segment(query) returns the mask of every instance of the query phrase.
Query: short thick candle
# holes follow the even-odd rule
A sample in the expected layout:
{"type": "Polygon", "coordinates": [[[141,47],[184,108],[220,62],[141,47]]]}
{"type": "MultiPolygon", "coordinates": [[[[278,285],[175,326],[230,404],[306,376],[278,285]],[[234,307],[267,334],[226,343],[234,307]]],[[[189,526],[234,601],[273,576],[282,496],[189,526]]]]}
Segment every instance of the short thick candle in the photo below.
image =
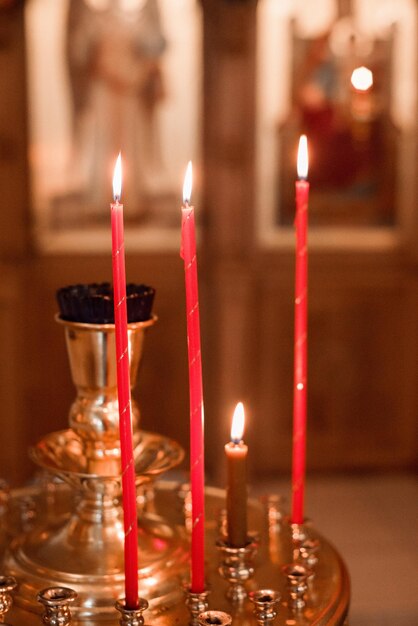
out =
{"type": "Polygon", "coordinates": [[[234,414],[233,425],[231,429],[231,442],[225,445],[225,452],[227,460],[227,521],[228,543],[233,547],[242,547],[246,545],[248,540],[247,531],[247,485],[246,464],[248,448],[242,440],[244,412],[242,403],[238,403],[234,414]],[[241,425],[235,426],[237,420],[241,420],[241,425]]]}
{"type": "Polygon", "coordinates": [[[291,518],[293,523],[302,523],[304,516],[304,503],[306,452],[307,393],[307,303],[308,271],[307,240],[308,210],[309,184],[306,180],[308,169],[307,136],[302,136],[300,140],[298,158],[298,173],[299,179],[296,183],[296,216],[295,220],[296,238],[295,296],[294,365],[293,414],[292,484],[292,505],[291,518]]]}

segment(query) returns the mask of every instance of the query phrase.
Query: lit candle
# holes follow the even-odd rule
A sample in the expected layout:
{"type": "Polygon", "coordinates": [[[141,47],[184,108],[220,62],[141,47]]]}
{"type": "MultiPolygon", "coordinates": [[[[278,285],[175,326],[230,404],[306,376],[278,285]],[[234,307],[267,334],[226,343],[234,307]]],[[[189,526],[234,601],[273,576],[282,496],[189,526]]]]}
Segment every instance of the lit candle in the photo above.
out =
{"type": "Polygon", "coordinates": [[[122,493],[125,537],[124,548],[125,572],[125,599],[126,607],[130,609],[136,608],[138,604],[138,542],[137,519],[135,473],[135,467],[133,455],[129,362],[127,323],[126,290],[124,240],[123,205],[119,202],[121,195],[121,155],[119,154],[115,167],[113,181],[113,189],[114,201],[111,205],[112,257],[116,351],[120,439],[121,453],[122,493]]]}
{"type": "Polygon", "coordinates": [[[307,140],[306,136],[302,134],[299,144],[297,167],[299,179],[296,183],[296,216],[295,220],[296,234],[295,300],[294,357],[293,421],[292,487],[292,505],[291,518],[293,523],[303,523],[306,457],[306,429],[307,407],[307,275],[307,235],[309,184],[306,179],[308,172],[308,159],[307,140]]]}
{"type": "Polygon", "coordinates": [[[204,417],[200,335],[200,325],[196,247],[194,209],[190,204],[192,184],[192,166],[190,161],[186,173],[183,189],[182,223],[180,256],[184,259],[187,327],[189,377],[190,422],[190,470],[192,513],[191,552],[191,592],[200,593],[205,589],[204,556],[204,527],[205,521],[204,498],[204,417]]]}
{"type": "Polygon", "coordinates": [[[241,401],[236,406],[233,417],[231,429],[231,441],[225,445],[225,452],[227,459],[227,522],[228,542],[233,547],[242,547],[246,545],[248,541],[247,532],[247,490],[246,461],[248,450],[242,439],[244,428],[244,408],[241,401]]]}

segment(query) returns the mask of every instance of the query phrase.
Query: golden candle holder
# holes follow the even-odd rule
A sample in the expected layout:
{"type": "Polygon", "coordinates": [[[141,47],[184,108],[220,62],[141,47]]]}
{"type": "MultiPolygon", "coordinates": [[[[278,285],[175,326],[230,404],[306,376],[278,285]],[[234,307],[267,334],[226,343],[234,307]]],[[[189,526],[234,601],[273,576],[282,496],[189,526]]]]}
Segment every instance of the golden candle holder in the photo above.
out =
{"type": "Polygon", "coordinates": [[[0,622],[3,623],[5,616],[11,608],[13,603],[12,592],[17,588],[17,582],[15,578],[11,576],[0,576],[0,622]]]}
{"type": "Polygon", "coordinates": [[[208,610],[209,606],[208,601],[208,596],[211,590],[205,590],[201,592],[192,592],[188,584],[185,588],[185,604],[189,610],[190,614],[189,626],[199,626],[199,615],[203,613],[208,610]]]}
{"type": "Polygon", "coordinates": [[[124,599],[119,600],[115,603],[115,607],[121,615],[119,622],[120,626],[143,626],[145,622],[144,620],[143,613],[149,608],[149,603],[143,598],[138,598],[138,605],[135,609],[130,609],[126,607],[124,599]]]}
{"type": "Polygon", "coordinates": [[[47,626],[70,626],[72,622],[70,607],[70,604],[76,600],[77,596],[76,592],[70,588],[62,587],[51,587],[42,590],[37,596],[37,600],[44,606],[44,612],[42,616],[43,623],[47,626]]]}
{"type": "MultiPolygon", "coordinates": [[[[190,492],[184,480],[179,483],[154,480],[183,460],[183,451],[177,443],[159,434],[144,432],[138,428],[139,414],[134,405],[134,458],[138,489],[139,591],[143,600],[136,610],[128,610],[118,598],[124,597],[123,526],[121,502],[120,457],[116,387],[114,328],[112,324],[83,324],[58,320],[64,326],[72,375],[78,394],[71,408],[69,429],[48,434],[31,449],[31,456],[44,473],[32,486],[14,490],[0,498],[0,557],[6,582],[14,575],[19,585],[10,609],[10,588],[0,589],[0,604],[12,625],[37,626],[41,623],[89,626],[140,626],[144,623],[143,612],[148,603],[147,622],[153,626],[172,626],[189,623],[201,626],[209,624],[230,625],[232,612],[235,626],[247,626],[255,618],[259,624],[271,624],[275,612],[278,625],[286,623],[290,611],[294,626],[343,626],[349,608],[350,590],[347,571],[337,552],[308,524],[292,524],[284,515],[281,501],[274,495],[264,504],[250,499],[248,503],[249,525],[258,531],[243,548],[232,548],[227,542],[224,510],[226,499],[224,490],[207,487],[205,491],[206,525],[206,576],[211,590],[210,601],[219,610],[208,611],[208,592],[184,595],[183,585],[189,574],[190,492]],[[53,623],[51,614],[42,616],[37,594],[44,588],[62,589],[41,603],[48,611],[61,610],[61,621],[53,623]],[[64,588],[69,588],[78,598],[65,597],[64,588]],[[246,603],[247,589],[258,589],[246,603]],[[305,565],[315,567],[315,579],[305,565]],[[270,589],[273,580],[277,591],[270,589]],[[283,571],[285,563],[292,563],[283,571]]],[[[128,329],[132,384],[136,378],[145,332],[154,323],[154,319],[130,325],[128,329]]]]}
{"type": "Polygon", "coordinates": [[[215,611],[207,611],[199,615],[198,622],[199,626],[209,626],[213,625],[220,626],[231,626],[232,622],[232,617],[228,614],[222,611],[215,611]]]}
{"type": "Polygon", "coordinates": [[[219,539],[216,544],[221,556],[221,562],[218,570],[222,578],[228,581],[229,585],[225,596],[234,604],[242,604],[247,597],[247,590],[245,584],[254,577],[255,571],[254,561],[258,548],[259,541],[257,535],[248,536],[248,541],[246,545],[242,547],[233,547],[224,539],[219,539]]]}
{"type": "MultiPolygon", "coordinates": [[[[72,375],[78,394],[70,410],[70,429],[51,433],[36,444],[30,452],[36,464],[66,482],[71,488],[72,511],[64,516],[47,518],[35,528],[17,538],[5,555],[5,570],[18,578],[20,584],[16,599],[18,606],[35,611],[36,594],[40,587],[53,587],[56,583],[76,589],[79,598],[73,613],[80,619],[112,619],[116,599],[124,595],[123,514],[121,503],[121,486],[114,325],[67,322],[57,318],[64,327],[72,375]]],[[[161,517],[145,511],[142,506],[139,522],[139,543],[140,565],[138,573],[140,594],[146,593],[153,605],[161,603],[168,606],[179,601],[182,596],[177,582],[188,571],[188,547],[186,538],[161,517]]],[[[138,412],[134,404],[134,457],[137,485],[141,485],[177,465],[183,459],[183,451],[177,443],[158,434],[138,430],[138,412]]],[[[142,352],[145,331],[156,321],[152,319],[128,325],[131,381],[135,382],[142,352]]]]}
{"type": "Polygon", "coordinates": [[[277,616],[277,606],[279,603],[281,598],[281,594],[275,590],[267,589],[262,589],[260,590],[249,592],[249,598],[254,606],[254,612],[258,626],[271,626],[277,616]]]}

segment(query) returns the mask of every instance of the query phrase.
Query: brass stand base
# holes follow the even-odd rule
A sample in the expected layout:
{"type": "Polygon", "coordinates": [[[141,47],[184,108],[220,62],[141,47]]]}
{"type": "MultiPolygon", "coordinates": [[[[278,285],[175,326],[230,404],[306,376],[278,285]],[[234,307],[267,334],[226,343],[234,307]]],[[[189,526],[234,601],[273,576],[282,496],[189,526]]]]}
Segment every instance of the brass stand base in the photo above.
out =
{"type": "MultiPolygon", "coordinates": [[[[276,608],[277,614],[275,624],[291,623],[295,626],[343,626],[348,613],[350,590],[347,571],[340,557],[332,546],[312,528],[310,532],[312,538],[321,540],[315,578],[307,592],[305,607],[296,612],[292,609],[291,598],[282,566],[293,561],[292,529],[285,523],[279,528],[269,529],[264,507],[253,500],[249,502],[249,526],[260,531],[260,547],[254,563],[254,578],[248,582],[249,591],[269,589],[273,582],[281,599],[276,608]]],[[[154,570],[142,570],[143,577],[140,581],[140,595],[151,602],[144,621],[153,626],[172,626],[189,624],[190,612],[185,602],[183,586],[180,581],[182,571],[188,579],[188,568],[186,548],[187,534],[185,530],[183,500],[179,495],[178,484],[162,481],[155,484],[154,498],[145,514],[146,520],[163,520],[161,539],[169,526],[172,534],[168,536],[186,542],[179,547],[179,552],[172,551],[174,561],[183,559],[182,564],[161,560],[154,570]]],[[[219,554],[215,544],[218,537],[217,517],[225,501],[225,493],[219,489],[206,488],[206,558],[207,566],[206,573],[211,593],[208,599],[210,609],[232,615],[234,626],[247,626],[255,620],[253,603],[249,600],[236,607],[224,597],[229,585],[218,573],[219,554]]],[[[119,626],[120,615],[113,606],[118,594],[123,597],[122,580],[111,573],[108,578],[103,573],[102,582],[107,584],[106,590],[100,590],[96,580],[85,576],[82,555],[79,561],[80,573],[79,584],[74,584],[72,576],[55,582],[75,589],[81,597],[71,608],[74,626],[99,626],[104,623],[114,626],[119,626]],[[89,596],[93,605],[90,611],[86,601],[89,596]]],[[[11,623],[27,626],[41,626],[40,607],[31,605],[31,601],[36,602],[36,594],[45,584],[33,574],[30,587],[37,590],[34,594],[25,583],[6,619],[11,623]]],[[[42,512],[50,519],[68,520],[70,489],[62,484],[50,503],[45,489],[31,494],[35,501],[38,515],[42,512]]],[[[13,525],[8,532],[19,535],[21,531],[15,515],[10,521],[13,525]]],[[[16,500],[28,494],[23,490],[11,498],[16,502],[15,511],[20,509],[16,500]]],[[[36,529],[42,525],[41,520],[36,518],[36,529]]],[[[39,530],[34,530],[32,536],[38,536],[39,530]]]]}

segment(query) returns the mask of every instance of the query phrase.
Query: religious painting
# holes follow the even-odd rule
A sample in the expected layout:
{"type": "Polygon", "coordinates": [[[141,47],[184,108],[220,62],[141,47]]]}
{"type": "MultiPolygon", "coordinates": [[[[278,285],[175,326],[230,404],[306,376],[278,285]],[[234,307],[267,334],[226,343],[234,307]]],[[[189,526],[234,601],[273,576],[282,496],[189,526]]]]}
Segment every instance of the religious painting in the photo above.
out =
{"type": "Polygon", "coordinates": [[[28,89],[30,120],[30,160],[32,197],[36,240],[41,250],[99,250],[109,244],[109,203],[112,199],[112,171],[117,155],[121,150],[123,165],[123,198],[127,246],[160,249],[178,246],[182,179],[189,158],[194,160],[198,170],[199,144],[201,18],[198,0],[182,0],[174,3],[170,0],[32,0],[26,4],[25,15],[27,41],[28,89]]]}
{"type": "Polygon", "coordinates": [[[416,6],[412,0],[318,0],[301,3],[289,0],[279,3],[274,0],[261,0],[259,7],[258,46],[259,90],[258,94],[259,116],[257,125],[259,209],[264,230],[285,229],[293,224],[297,144],[301,134],[307,134],[309,146],[309,180],[311,184],[309,215],[312,229],[387,229],[396,227],[400,206],[400,185],[405,182],[405,175],[400,170],[408,145],[407,133],[416,123],[416,85],[414,64],[416,60],[416,6]]]}

